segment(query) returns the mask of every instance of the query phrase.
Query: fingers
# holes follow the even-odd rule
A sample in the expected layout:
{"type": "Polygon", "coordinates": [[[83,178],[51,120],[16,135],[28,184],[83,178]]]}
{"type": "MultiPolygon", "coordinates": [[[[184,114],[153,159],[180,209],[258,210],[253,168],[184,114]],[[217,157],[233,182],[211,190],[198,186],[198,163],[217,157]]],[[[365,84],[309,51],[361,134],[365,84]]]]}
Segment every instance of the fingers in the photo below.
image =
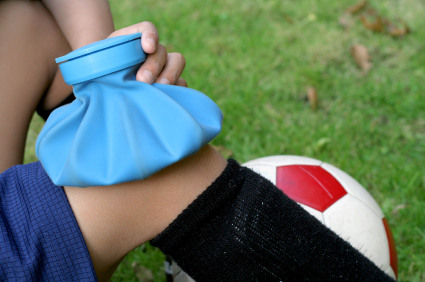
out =
{"type": "Polygon", "coordinates": [[[150,84],[156,82],[162,84],[178,85],[187,87],[187,83],[182,79],[179,81],[180,76],[184,69],[186,62],[184,57],[179,53],[171,53],[167,54],[165,47],[163,45],[159,44],[156,52],[149,55],[138,71],[136,75],[136,80],[150,84]],[[177,84],[178,81],[181,84],[177,84]]]}
{"type": "Polygon", "coordinates": [[[159,44],[159,36],[155,25],[150,22],[142,22],[113,32],[108,38],[124,35],[127,35],[139,32],[142,34],[141,42],[143,50],[148,54],[146,60],[139,69],[136,75],[136,80],[150,84],[155,82],[165,84],[177,85],[187,87],[187,84],[185,80],[180,78],[186,63],[184,57],[179,53],[169,53],[167,56],[167,51],[163,45],[159,44]]]}
{"type": "Polygon", "coordinates": [[[188,85],[186,81],[187,80],[185,80],[181,78],[180,78],[176,81],[178,82],[174,85],[185,87],[188,87],[188,85]]]}
{"type": "Polygon", "coordinates": [[[149,54],[150,54],[156,51],[158,46],[159,38],[155,25],[149,22],[147,22],[146,26],[151,28],[146,31],[142,33],[142,47],[145,52],[149,54]]]}
{"type": "Polygon", "coordinates": [[[165,48],[163,45],[159,44],[156,52],[147,56],[146,61],[142,65],[138,71],[136,75],[136,80],[150,84],[152,84],[157,78],[161,72],[167,60],[167,53],[165,48]]]}
{"type": "Polygon", "coordinates": [[[108,38],[113,37],[124,35],[127,35],[139,32],[142,34],[141,44],[143,49],[145,53],[151,54],[155,52],[158,48],[159,36],[156,28],[154,24],[150,22],[145,21],[116,31],[111,34],[108,38]]]}
{"type": "MultiPolygon", "coordinates": [[[[169,53],[167,57],[167,60],[164,67],[162,71],[159,75],[156,81],[157,83],[175,85],[178,81],[184,69],[186,63],[185,59],[182,54],[178,53],[169,53]]],[[[183,83],[182,81],[179,83],[183,83]]]]}

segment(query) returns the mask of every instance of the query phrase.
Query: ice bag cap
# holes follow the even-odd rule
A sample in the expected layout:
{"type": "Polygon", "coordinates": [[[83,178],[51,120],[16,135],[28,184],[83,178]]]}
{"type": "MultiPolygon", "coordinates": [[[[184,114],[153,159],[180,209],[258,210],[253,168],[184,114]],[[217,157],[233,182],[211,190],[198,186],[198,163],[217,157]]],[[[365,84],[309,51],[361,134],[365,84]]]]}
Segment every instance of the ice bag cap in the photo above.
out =
{"type": "Polygon", "coordinates": [[[59,66],[64,79],[68,85],[72,85],[83,82],[112,73],[143,62],[145,61],[146,55],[141,47],[141,33],[135,33],[135,34],[119,36],[110,38],[87,45],[56,59],[56,63],[61,63],[59,66]]]}

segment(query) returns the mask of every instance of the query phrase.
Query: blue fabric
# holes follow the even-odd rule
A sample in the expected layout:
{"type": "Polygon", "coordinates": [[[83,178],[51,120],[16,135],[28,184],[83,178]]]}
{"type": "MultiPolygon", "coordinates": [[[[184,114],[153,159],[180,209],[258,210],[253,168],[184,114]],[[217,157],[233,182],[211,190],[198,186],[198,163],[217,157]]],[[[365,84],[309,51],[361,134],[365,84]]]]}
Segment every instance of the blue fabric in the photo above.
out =
{"type": "Polygon", "coordinates": [[[75,102],[57,109],[50,115],[36,142],[36,154],[55,185],[82,187],[108,185],[124,182],[143,179],[168,166],[196,152],[220,133],[222,121],[222,112],[214,102],[205,95],[195,90],[177,86],[156,84],[150,85],[135,80],[135,75],[141,64],[85,82],[74,85],[75,102]]]}
{"type": "Polygon", "coordinates": [[[54,185],[39,162],[31,164],[16,166],[0,174],[0,281],[98,281],[86,246],[81,232],[62,187],[54,185]]]}

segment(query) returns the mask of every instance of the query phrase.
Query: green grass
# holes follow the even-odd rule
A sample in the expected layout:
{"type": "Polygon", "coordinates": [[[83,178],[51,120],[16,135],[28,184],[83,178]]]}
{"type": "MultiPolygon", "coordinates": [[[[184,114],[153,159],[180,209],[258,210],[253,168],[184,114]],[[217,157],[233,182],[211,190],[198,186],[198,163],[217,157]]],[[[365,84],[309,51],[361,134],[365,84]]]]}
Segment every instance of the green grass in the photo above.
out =
{"type": "MultiPolygon", "coordinates": [[[[393,230],[398,250],[400,281],[425,281],[425,150],[425,30],[423,26],[425,3],[421,0],[403,0],[369,1],[374,8],[389,19],[403,18],[412,29],[412,33],[403,38],[397,39],[365,29],[357,19],[347,32],[337,22],[344,9],[356,2],[327,0],[319,1],[265,1],[255,0],[237,1],[231,0],[201,1],[190,0],[160,1],[110,0],[117,29],[145,20],[155,23],[158,28],[161,42],[169,51],[182,53],[188,62],[183,76],[191,87],[206,93],[222,108],[225,118],[222,132],[212,143],[222,145],[233,151],[235,159],[241,162],[263,156],[281,154],[301,155],[316,158],[335,165],[346,171],[367,188],[381,206],[393,230]],[[356,66],[350,54],[350,47],[356,43],[364,44],[369,50],[374,68],[365,77],[356,66]],[[319,97],[319,107],[314,113],[305,98],[307,86],[316,87],[319,97]],[[403,208],[395,211],[400,204],[403,208]]],[[[157,281],[164,281],[162,264],[163,256],[150,246],[133,251],[121,264],[112,281],[137,281],[130,264],[135,260],[153,270],[157,281]]],[[[36,160],[33,150],[35,137],[43,124],[36,118],[31,126],[29,135],[26,162],[36,160]]]]}

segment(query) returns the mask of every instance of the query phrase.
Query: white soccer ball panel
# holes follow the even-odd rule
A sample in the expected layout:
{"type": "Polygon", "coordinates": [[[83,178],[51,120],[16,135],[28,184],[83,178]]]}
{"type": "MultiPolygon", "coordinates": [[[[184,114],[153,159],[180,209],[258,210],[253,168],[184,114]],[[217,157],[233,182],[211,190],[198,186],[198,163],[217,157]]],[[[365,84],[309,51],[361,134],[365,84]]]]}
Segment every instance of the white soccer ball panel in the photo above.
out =
{"type": "Polygon", "coordinates": [[[394,279],[396,280],[396,276],[391,266],[388,266],[384,271],[384,272],[394,279]]]}
{"type": "Polygon", "coordinates": [[[272,165],[276,167],[280,166],[293,165],[315,165],[320,166],[322,163],[322,161],[310,158],[298,156],[284,155],[277,155],[275,156],[271,156],[260,158],[253,160],[247,162],[242,165],[245,166],[249,166],[253,164],[261,164],[272,165]]]}
{"type": "Polygon", "coordinates": [[[379,267],[383,270],[389,266],[390,262],[388,241],[384,225],[381,218],[367,205],[352,195],[347,194],[330,207],[322,214],[326,225],[337,234],[375,263],[379,267]]]}
{"type": "Polygon", "coordinates": [[[372,209],[373,209],[380,218],[384,217],[383,213],[379,206],[374,199],[364,187],[353,178],[343,171],[331,165],[326,163],[322,163],[321,167],[329,172],[333,176],[337,179],[347,192],[347,193],[352,195],[356,197],[362,201],[366,204],[372,209]]]}
{"type": "Polygon", "coordinates": [[[259,174],[270,181],[275,185],[276,185],[276,166],[272,165],[258,164],[254,163],[250,164],[247,163],[242,165],[247,167],[251,169],[255,172],[259,174]]]}
{"type": "Polygon", "coordinates": [[[324,222],[322,212],[316,210],[312,208],[302,204],[298,203],[299,205],[312,215],[317,219],[323,224],[324,224],[324,222]]]}

